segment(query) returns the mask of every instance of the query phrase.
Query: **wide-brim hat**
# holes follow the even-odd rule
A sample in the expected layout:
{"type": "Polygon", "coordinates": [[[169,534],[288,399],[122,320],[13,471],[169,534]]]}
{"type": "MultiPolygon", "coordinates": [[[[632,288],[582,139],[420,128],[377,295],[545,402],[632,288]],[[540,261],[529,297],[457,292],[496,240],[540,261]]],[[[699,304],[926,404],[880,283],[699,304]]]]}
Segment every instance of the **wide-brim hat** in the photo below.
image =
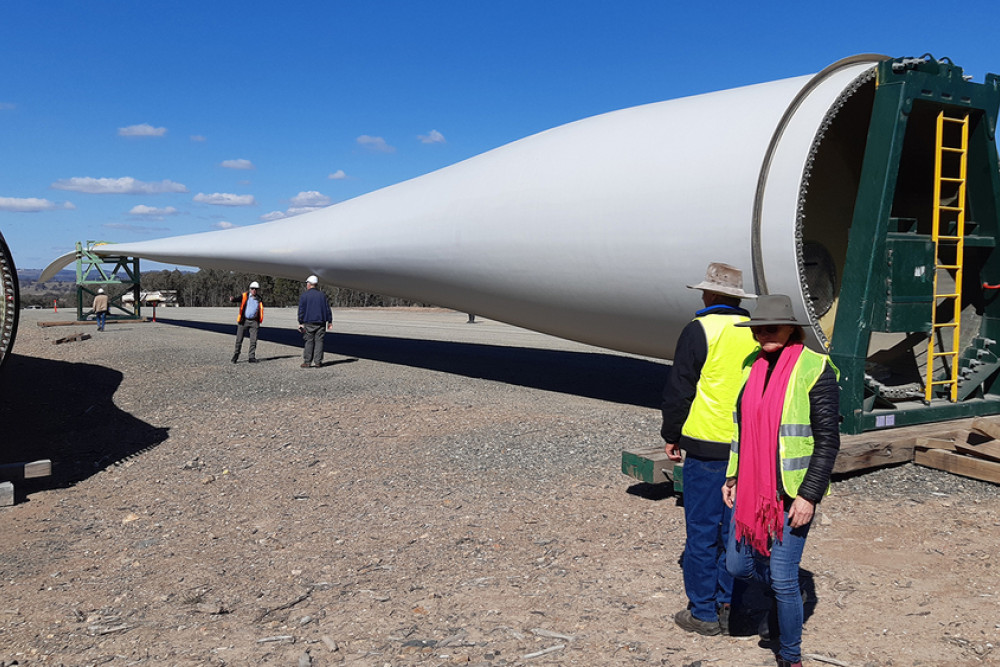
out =
{"type": "Polygon", "coordinates": [[[688,288],[706,291],[739,298],[756,298],[755,294],[744,292],[743,287],[742,270],[723,263],[710,263],[707,269],[704,281],[694,285],[687,285],[688,288]]]}
{"type": "Polygon", "coordinates": [[[810,326],[808,324],[797,320],[793,312],[790,298],[786,295],[778,294],[760,295],[757,300],[757,305],[749,320],[735,324],[734,326],[747,327],[753,327],[777,325],[786,325],[802,327],[810,326]]]}

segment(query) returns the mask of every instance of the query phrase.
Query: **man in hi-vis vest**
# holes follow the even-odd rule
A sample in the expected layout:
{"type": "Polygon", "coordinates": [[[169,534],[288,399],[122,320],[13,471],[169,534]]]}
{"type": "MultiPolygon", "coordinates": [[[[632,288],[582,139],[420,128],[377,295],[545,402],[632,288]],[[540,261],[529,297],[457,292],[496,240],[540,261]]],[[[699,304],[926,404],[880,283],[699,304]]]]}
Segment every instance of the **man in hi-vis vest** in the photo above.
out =
{"type": "Polygon", "coordinates": [[[669,460],[679,461],[684,450],[683,488],[686,540],[682,561],[683,578],[689,605],[674,616],[675,623],[684,630],[705,635],[728,634],[734,579],[727,573],[725,551],[732,513],[722,500],[722,492],[734,428],[732,416],[742,383],[742,361],[758,347],[748,328],[732,326],[749,319],[749,312],[740,307],[741,299],[756,297],[743,291],[742,271],[723,263],[711,263],[707,270],[705,280],[688,288],[701,290],[704,306],[683,330],[677,343],[672,366],[663,394],[661,433],[669,460]]]}

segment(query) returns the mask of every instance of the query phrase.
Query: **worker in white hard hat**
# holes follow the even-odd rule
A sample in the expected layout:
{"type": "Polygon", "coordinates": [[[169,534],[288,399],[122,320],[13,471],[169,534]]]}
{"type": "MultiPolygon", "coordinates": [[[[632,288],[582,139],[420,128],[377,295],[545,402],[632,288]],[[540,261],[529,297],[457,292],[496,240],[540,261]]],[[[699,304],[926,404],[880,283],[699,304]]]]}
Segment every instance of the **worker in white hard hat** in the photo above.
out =
{"type": "MultiPolygon", "coordinates": [[[[256,349],[260,324],[263,320],[263,303],[259,295],[260,286],[256,280],[248,285],[248,291],[243,293],[241,297],[234,354],[231,360],[234,364],[238,362],[244,337],[249,334],[250,344],[248,354],[248,363],[256,363],[256,349]]],[[[230,301],[235,301],[237,297],[232,297],[230,301]]]]}
{"type": "Polygon", "coordinates": [[[301,295],[298,310],[298,329],[303,335],[304,344],[302,368],[318,368],[322,366],[324,347],[324,332],[332,327],[332,313],[326,295],[317,288],[318,280],[317,276],[311,274],[306,280],[306,291],[301,295]]]}
{"type": "Polygon", "coordinates": [[[107,315],[109,308],[109,300],[103,289],[99,287],[97,294],[94,299],[92,309],[96,318],[98,327],[98,331],[104,331],[105,329],[107,315]]]}

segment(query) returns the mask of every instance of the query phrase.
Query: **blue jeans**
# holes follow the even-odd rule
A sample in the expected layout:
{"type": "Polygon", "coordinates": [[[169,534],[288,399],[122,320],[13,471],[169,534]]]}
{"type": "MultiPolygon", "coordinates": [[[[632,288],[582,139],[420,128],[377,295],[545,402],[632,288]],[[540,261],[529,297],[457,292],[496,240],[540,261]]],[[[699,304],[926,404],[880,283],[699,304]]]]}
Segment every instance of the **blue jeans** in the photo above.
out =
{"type": "Polygon", "coordinates": [[[786,509],[784,516],[783,539],[772,544],[770,557],[764,556],[748,545],[735,543],[735,530],[730,530],[726,564],[729,571],[736,578],[747,580],[756,580],[770,587],[774,593],[777,604],[779,632],[779,657],[794,663],[801,660],[802,627],[804,619],[803,604],[799,582],[799,567],[806,539],[811,523],[793,530],[788,523],[788,513],[786,509]]]}
{"type": "Polygon", "coordinates": [[[106,323],[107,311],[102,311],[97,313],[96,314],[96,319],[98,326],[98,331],[103,331],[105,327],[106,323]]]}
{"type": "Polygon", "coordinates": [[[682,563],[684,584],[692,615],[702,621],[713,622],[718,620],[718,606],[732,602],[733,578],[726,569],[726,545],[729,538],[732,511],[723,502],[721,489],[725,481],[725,474],[728,461],[704,459],[689,455],[685,459],[683,471],[683,495],[686,529],[686,540],[682,563]]]}

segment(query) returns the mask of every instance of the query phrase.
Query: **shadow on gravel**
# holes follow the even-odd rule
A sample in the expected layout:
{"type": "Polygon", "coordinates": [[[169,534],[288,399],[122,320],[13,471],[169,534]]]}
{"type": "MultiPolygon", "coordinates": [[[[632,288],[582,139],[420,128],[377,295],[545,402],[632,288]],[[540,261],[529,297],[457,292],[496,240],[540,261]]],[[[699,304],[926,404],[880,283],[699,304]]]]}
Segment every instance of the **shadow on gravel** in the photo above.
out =
{"type": "MultiPolygon", "coordinates": [[[[325,337],[325,352],[477,378],[648,408],[658,408],[669,365],[608,353],[593,353],[538,349],[350,334],[328,333],[325,337]]],[[[258,339],[279,344],[301,347],[301,334],[294,330],[261,328],[258,339]]],[[[159,323],[234,335],[235,325],[166,319],[161,317],[159,323]]]]}
{"type": "Polygon", "coordinates": [[[683,507],[682,496],[674,491],[673,483],[664,483],[656,484],[641,482],[631,486],[626,489],[627,494],[646,500],[653,501],[661,501],[674,497],[676,506],[683,507]]]}
{"type": "Polygon", "coordinates": [[[96,365],[48,360],[14,354],[6,361],[0,377],[0,421],[3,429],[0,464],[50,459],[52,463],[52,477],[16,481],[15,488],[21,502],[25,494],[37,489],[71,485],[88,477],[101,469],[159,444],[167,438],[168,429],[154,427],[119,409],[113,402],[113,397],[123,378],[120,372],[96,365]]]}

